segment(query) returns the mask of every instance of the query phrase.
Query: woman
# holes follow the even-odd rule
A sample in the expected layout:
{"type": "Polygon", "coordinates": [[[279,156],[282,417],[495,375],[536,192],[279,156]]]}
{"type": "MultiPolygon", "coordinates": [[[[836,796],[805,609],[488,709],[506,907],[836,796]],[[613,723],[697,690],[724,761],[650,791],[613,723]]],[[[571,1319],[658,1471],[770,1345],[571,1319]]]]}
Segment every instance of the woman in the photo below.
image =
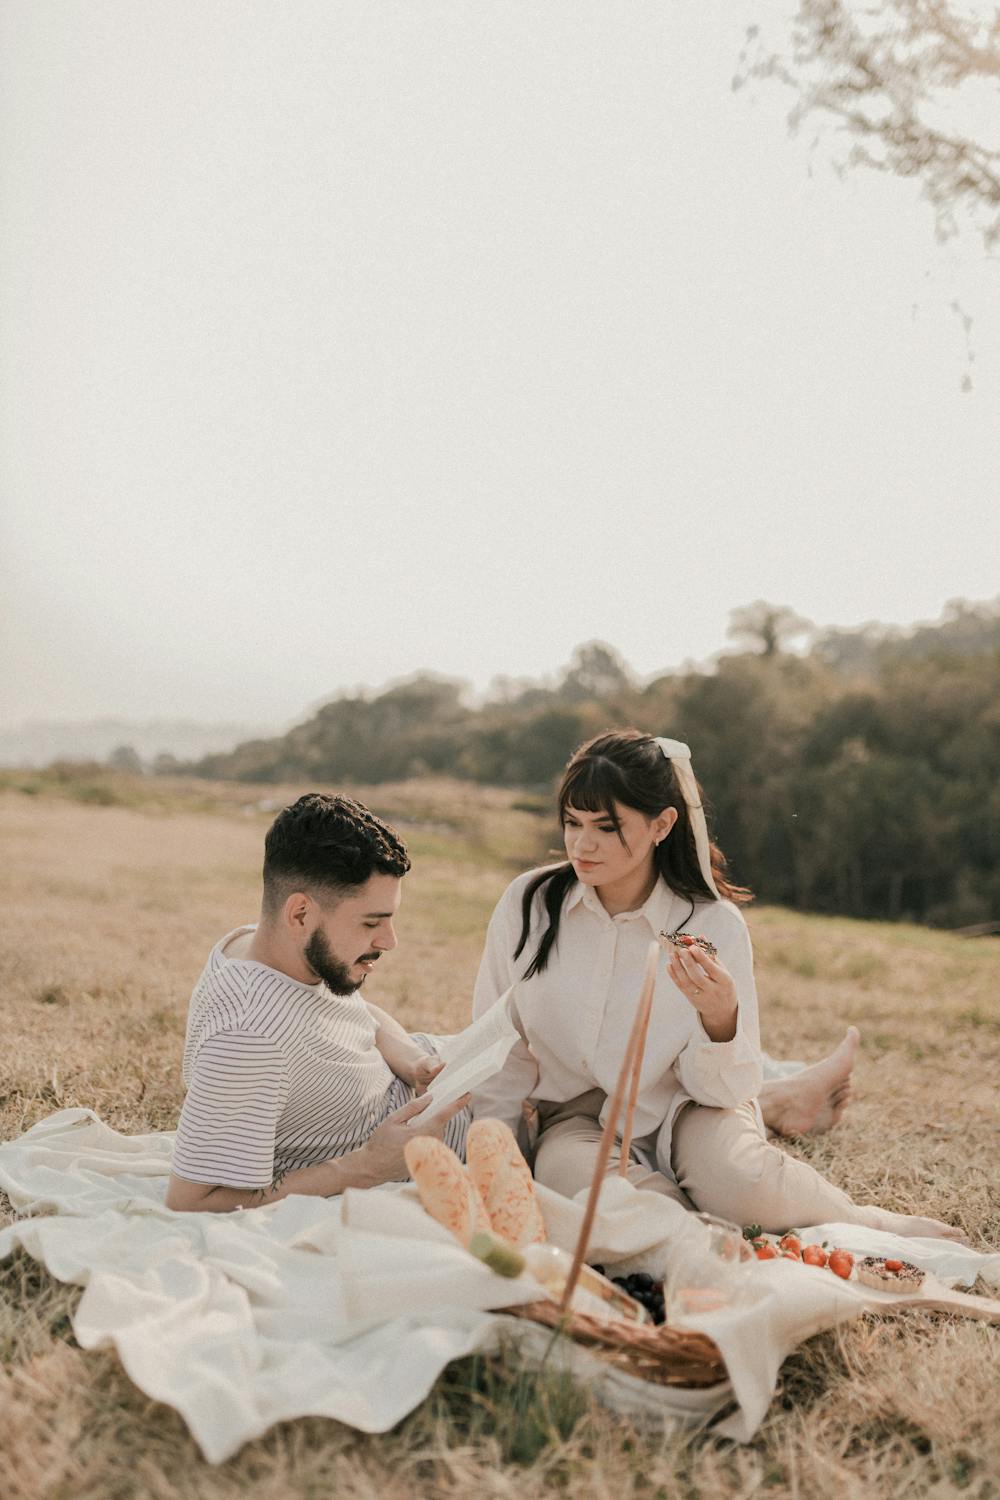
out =
{"type": "Polygon", "coordinates": [[[857,1223],[906,1235],[959,1236],[942,1222],[857,1204],[813,1169],[768,1143],[755,1101],[763,1080],[750,939],[737,904],[749,895],[727,882],[722,854],[710,842],[687,746],[629,730],[601,734],[575,751],[560,786],[558,803],[568,862],[530,872],[511,883],[492,915],[475,991],[477,1017],[516,982],[510,1004],[522,1037],[501,1073],[473,1098],[474,1112],[522,1125],[526,1099],[537,1121],[534,1162],[536,1179],[570,1197],[590,1183],[607,1099],[619,1070],[651,938],[683,931],[708,938],[718,955],[665,943],[657,974],[653,1014],[641,1076],[628,1178],[634,1184],[735,1221],[775,1230],[834,1221],[857,1223]]]}

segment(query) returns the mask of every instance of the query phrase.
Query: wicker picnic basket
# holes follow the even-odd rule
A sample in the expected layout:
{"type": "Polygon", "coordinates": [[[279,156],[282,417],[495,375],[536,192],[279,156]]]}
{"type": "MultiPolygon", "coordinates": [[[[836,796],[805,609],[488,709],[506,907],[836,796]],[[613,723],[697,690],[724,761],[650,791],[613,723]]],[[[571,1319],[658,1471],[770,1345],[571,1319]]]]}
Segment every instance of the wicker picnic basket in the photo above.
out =
{"type": "Polygon", "coordinates": [[[700,1388],[714,1386],[728,1378],[718,1346],[705,1334],[664,1324],[657,1327],[614,1321],[604,1322],[573,1310],[569,1304],[587,1254],[602,1184],[625,1102],[625,1115],[621,1136],[619,1174],[626,1176],[641,1069],[650,1018],[659,946],[655,941],[650,944],[644,978],[628,1043],[609,1107],[571,1269],[561,1301],[538,1301],[507,1309],[511,1314],[545,1324],[586,1346],[605,1361],[637,1377],[656,1384],[700,1388]]]}

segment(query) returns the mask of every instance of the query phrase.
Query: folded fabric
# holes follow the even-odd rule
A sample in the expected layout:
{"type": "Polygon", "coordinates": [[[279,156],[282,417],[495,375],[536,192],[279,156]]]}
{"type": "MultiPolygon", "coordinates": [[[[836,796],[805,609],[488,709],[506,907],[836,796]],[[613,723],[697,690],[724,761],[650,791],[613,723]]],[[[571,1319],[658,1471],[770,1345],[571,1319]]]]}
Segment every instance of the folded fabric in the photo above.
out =
{"type": "MultiPolygon", "coordinates": [[[[59,1279],[85,1288],[72,1320],[82,1348],[113,1347],[137,1387],[180,1412],[209,1462],[220,1462],[279,1420],[323,1414],[367,1432],[385,1432],[421,1402],[449,1361],[515,1335],[529,1353],[549,1347],[551,1332],[495,1311],[536,1297],[530,1277],[508,1280],[490,1273],[424,1212],[412,1185],[352,1191],[335,1200],[291,1196],[276,1205],[226,1214],[178,1214],[163,1206],[173,1141],[169,1134],[123,1137],[86,1110],[62,1110],[0,1148],[0,1185],[23,1217],[0,1231],[0,1257],[20,1246],[59,1279]]],[[[656,1387],[612,1369],[582,1347],[562,1339],[551,1357],[566,1363],[611,1406],[654,1414],[667,1427],[704,1421],[734,1399],[737,1405],[719,1429],[742,1442],[751,1438],[767,1410],[782,1359],[800,1340],[879,1304],[879,1297],[787,1260],[752,1265],[750,1297],[742,1304],[689,1320],[717,1340],[732,1382],[704,1392],[656,1387]]],[[[589,1256],[595,1261],[662,1272],[668,1241],[685,1219],[680,1205],[611,1177],[602,1192],[589,1256]]],[[[906,1258],[951,1283],[971,1284],[977,1274],[1000,1286],[1000,1256],[829,1224],[810,1233],[867,1253],[906,1250],[906,1258]]],[[[569,1251],[576,1243],[584,1206],[535,1186],[548,1237],[569,1251]]]]}

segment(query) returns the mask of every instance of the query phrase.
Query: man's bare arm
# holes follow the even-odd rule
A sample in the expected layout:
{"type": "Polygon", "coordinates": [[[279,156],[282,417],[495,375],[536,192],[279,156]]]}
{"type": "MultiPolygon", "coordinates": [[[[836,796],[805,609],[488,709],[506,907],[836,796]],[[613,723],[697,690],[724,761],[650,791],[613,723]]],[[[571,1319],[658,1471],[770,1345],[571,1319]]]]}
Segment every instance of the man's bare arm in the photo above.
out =
{"type": "Polygon", "coordinates": [[[171,1174],[166,1197],[166,1207],[182,1212],[199,1211],[226,1212],[239,1208],[252,1208],[279,1201],[292,1194],[332,1197],[350,1187],[368,1187],[386,1179],[373,1177],[371,1167],[364,1159],[364,1147],[341,1157],[289,1172],[267,1187],[258,1189],[244,1189],[198,1183],[171,1174]]]}
{"type": "Polygon", "coordinates": [[[387,1117],[363,1146],[341,1157],[291,1171],[264,1189],[247,1189],[196,1183],[171,1173],[165,1202],[168,1208],[181,1212],[226,1212],[278,1202],[293,1194],[328,1197],[341,1193],[350,1187],[365,1188],[392,1181],[405,1179],[408,1175],[403,1154],[405,1143],[421,1133],[441,1137],[447,1121],[469,1102],[468,1095],[438,1115],[432,1124],[422,1127],[416,1118],[430,1102],[427,1098],[414,1099],[387,1117]]]}
{"type": "Polygon", "coordinates": [[[377,1025],[375,1045],[392,1071],[402,1080],[412,1087],[424,1087],[443,1065],[441,1061],[430,1058],[410,1036],[397,1020],[372,1002],[364,1002],[377,1025]]]}
{"type": "Polygon", "coordinates": [[[413,1044],[408,1032],[394,1017],[373,1002],[365,1000],[366,1007],[375,1020],[380,1032],[392,1037],[399,1042],[413,1044]]]}

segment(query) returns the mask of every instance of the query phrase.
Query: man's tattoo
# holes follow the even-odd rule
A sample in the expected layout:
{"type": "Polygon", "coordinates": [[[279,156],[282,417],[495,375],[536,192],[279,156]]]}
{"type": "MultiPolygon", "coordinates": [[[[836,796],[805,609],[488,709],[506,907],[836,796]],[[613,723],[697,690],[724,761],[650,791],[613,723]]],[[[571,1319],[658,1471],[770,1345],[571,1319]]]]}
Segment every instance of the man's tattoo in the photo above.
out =
{"type": "Polygon", "coordinates": [[[279,1189],[287,1174],[287,1169],[276,1172],[270,1186],[253,1190],[251,1197],[255,1200],[253,1207],[264,1203],[268,1194],[273,1194],[279,1189]]]}

